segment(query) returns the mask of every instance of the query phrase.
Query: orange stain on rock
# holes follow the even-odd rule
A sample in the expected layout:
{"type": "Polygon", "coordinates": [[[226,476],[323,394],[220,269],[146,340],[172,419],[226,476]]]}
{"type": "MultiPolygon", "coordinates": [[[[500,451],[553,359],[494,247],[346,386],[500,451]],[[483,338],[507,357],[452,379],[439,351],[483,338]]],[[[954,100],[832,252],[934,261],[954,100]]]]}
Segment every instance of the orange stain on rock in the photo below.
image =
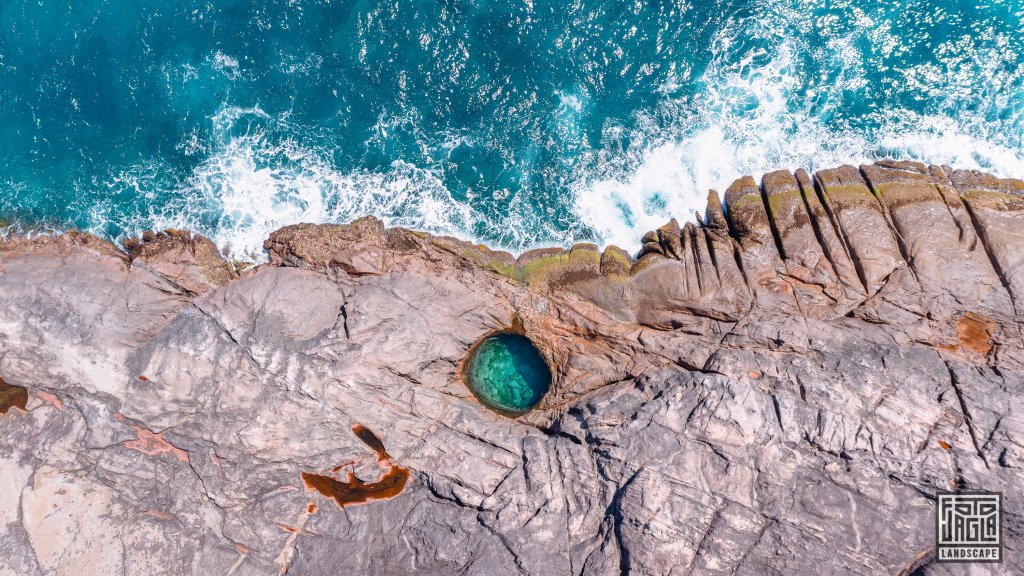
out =
{"type": "Polygon", "coordinates": [[[28,399],[28,392],[25,388],[9,384],[0,377],[0,415],[5,414],[13,407],[25,412],[28,399]]]}
{"type": "Polygon", "coordinates": [[[218,468],[219,474],[222,478],[226,478],[226,473],[224,468],[223,461],[219,456],[214,450],[210,450],[210,454],[211,458],[218,468]]]}
{"type": "Polygon", "coordinates": [[[755,371],[750,371],[749,373],[748,371],[748,376],[753,379],[758,379],[762,376],[759,372],[755,371]]]}
{"type": "Polygon", "coordinates": [[[147,429],[137,426],[132,426],[136,431],[138,435],[138,440],[128,441],[123,443],[125,447],[136,450],[148,455],[153,456],[164,454],[169,454],[184,462],[189,462],[189,457],[186,451],[176,447],[171,444],[163,438],[162,433],[154,433],[147,429]]]}
{"type": "Polygon", "coordinates": [[[163,520],[172,520],[175,518],[171,514],[158,510],[151,508],[146,510],[145,514],[163,520]]]}
{"type": "Polygon", "coordinates": [[[307,504],[307,512],[308,514],[312,514],[316,513],[317,509],[318,509],[315,503],[311,502],[307,504]]]}
{"type": "Polygon", "coordinates": [[[951,445],[941,440],[937,440],[938,444],[943,450],[949,451],[951,449],[951,445]]]}
{"type": "Polygon", "coordinates": [[[409,470],[394,463],[387,453],[381,440],[369,429],[356,423],[352,428],[356,436],[365,444],[377,453],[378,462],[382,463],[383,473],[378,481],[372,482],[365,482],[358,478],[350,470],[345,481],[341,481],[329,476],[304,472],[300,474],[307,491],[317,491],[322,495],[331,499],[342,509],[347,505],[355,505],[394,497],[402,492],[410,476],[409,470]]]}
{"type": "Polygon", "coordinates": [[[136,378],[141,382],[148,382],[149,380],[146,376],[142,375],[140,375],[136,378]]]}
{"type": "Polygon", "coordinates": [[[330,469],[331,473],[336,473],[348,466],[356,463],[356,460],[350,460],[346,462],[338,465],[330,469]]]}
{"type": "Polygon", "coordinates": [[[982,355],[988,355],[993,349],[992,338],[996,330],[996,324],[991,320],[983,316],[969,312],[958,319],[955,324],[958,339],[961,347],[971,350],[982,355]]]}
{"type": "Polygon", "coordinates": [[[55,407],[57,410],[62,411],[63,407],[62,401],[55,395],[47,392],[41,391],[37,391],[36,394],[39,399],[46,404],[55,407]]]}

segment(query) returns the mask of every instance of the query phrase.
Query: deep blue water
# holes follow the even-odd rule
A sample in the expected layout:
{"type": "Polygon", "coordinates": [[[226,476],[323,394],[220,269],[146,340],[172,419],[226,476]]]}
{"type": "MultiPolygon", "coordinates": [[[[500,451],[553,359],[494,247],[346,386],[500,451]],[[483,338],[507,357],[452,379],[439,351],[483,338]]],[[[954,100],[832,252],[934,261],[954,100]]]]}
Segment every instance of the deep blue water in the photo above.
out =
{"type": "Polygon", "coordinates": [[[374,213],[390,223],[469,237],[513,249],[586,240],[634,247],[641,232],[703,207],[707,187],[724,187],[736,176],[784,167],[818,167],[885,156],[908,157],[1024,177],[1024,23],[1024,1],[919,0],[634,2],[585,0],[367,1],[0,0],[0,217],[30,226],[77,227],[117,238],[149,228],[182,227],[205,232],[236,255],[256,257],[268,231],[296,221],[342,221],[374,213]]]}

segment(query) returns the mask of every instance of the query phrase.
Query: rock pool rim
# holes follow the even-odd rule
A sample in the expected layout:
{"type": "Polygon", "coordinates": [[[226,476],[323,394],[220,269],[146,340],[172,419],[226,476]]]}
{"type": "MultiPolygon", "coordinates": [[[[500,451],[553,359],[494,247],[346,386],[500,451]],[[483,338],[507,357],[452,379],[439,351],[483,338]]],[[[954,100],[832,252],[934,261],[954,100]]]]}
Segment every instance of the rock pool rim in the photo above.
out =
{"type": "Polygon", "coordinates": [[[538,345],[527,335],[521,317],[513,316],[510,326],[490,331],[479,337],[467,350],[459,364],[458,371],[461,382],[466,387],[481,406],[490,411],[507,418],[516,419],[538,409],[553,387],[555,379],[555,372],[538,345]],[[547,370],[549,378],[547,388],[535,404],[526,409],[517,411],[509,410],[493,405],[481,396],[470,382],[469,371],[470,360],[482,344],[496,338],[505,335],[523,338],[532,346],[541,362],[547,370]]]}

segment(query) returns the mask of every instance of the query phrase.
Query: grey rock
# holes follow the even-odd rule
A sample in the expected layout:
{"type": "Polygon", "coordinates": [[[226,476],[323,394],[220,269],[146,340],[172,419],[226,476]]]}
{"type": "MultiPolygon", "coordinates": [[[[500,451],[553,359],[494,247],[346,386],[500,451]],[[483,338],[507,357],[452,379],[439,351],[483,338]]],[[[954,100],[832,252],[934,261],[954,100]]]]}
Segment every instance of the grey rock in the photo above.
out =
{"type": "Polygon", "coordinates": [[[347,225],[298,225],[279,230],[266,243],[271,262],[239,273],[203,238],[180,232],[148,235],[123,250],[85,234],[11,239],[0,245],[0,378],[30,391],[26,409],[13,408],[0,419],[0,574],[775,574],[912,574],[1020,573],[1024,543],[1024,353],[1019,300],[1024,292],[1024,182],[911,163],[885,162],[808,174],[771,173],[760,186],[748,177],[730,188],[725,208],[712,192],[704,224],[668,225],[647,235],[641,255],[584,245],[512,255],[462,241],[394,228],[368,217],[347,225]],[[552,388],[535,410],[514,419],[485,408],[460,380],[466,350],[485,335],[510,328],[530,336],[553,369],[552,388]],[[934,565],[935,493],[954,489],[1003,491],[1005,562],[998,565],[934,565]],[[391,462],[410,471],[411,479],[394,497],[341,506],[303,481],[301,473],[376,481],[390,465],[352,431],[357,423],[378,435],[391,462]]]}

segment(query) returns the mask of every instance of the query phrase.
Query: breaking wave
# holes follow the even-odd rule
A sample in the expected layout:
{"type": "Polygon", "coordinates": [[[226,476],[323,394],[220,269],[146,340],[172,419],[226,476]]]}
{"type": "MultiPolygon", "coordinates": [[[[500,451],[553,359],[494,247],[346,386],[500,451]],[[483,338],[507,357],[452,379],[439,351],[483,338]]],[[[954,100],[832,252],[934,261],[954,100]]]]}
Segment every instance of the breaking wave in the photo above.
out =
{"type": "Polygon", "coordinates": [[[458,12],[426,0],[414,11],[386,5],[340,8],[324,2],[232,6],[239,30],[230,32],[218,19],[228,12],[187,6],[161,11],[158,2],[140,2],[145,31],[111,18],[112,3],[85,2],[81,17],[101,24],[85,29],[74,21],[50,31],[53,49],[17,32],[46,19],[31,8],[2,14],[8,25],[0,35],[0,107],[15,129],[0,138],[12,161],[0,171],[0,215],[60,227],[77,226],[115,239],[151,228],[188,228],[207,234],[235,258],[262,259],[262,241],[276,228],[298,222],[344,222],[370,213],[396,225],[471,238],[511,250],[588,241],[636,249],[642,232],[704,210],[708,188],[724,189],[735,178],[783,168],[817,168],[893,157],[986,170],[1004,176],[1024,176],[1024,70],[1021,2],[977,6],[933,0],[811,2],[803,1],[608,4],[585,1],[538,2],[474,7],[458,12]],[[127,50],[139,38],[148,50],[127,50]]]}

